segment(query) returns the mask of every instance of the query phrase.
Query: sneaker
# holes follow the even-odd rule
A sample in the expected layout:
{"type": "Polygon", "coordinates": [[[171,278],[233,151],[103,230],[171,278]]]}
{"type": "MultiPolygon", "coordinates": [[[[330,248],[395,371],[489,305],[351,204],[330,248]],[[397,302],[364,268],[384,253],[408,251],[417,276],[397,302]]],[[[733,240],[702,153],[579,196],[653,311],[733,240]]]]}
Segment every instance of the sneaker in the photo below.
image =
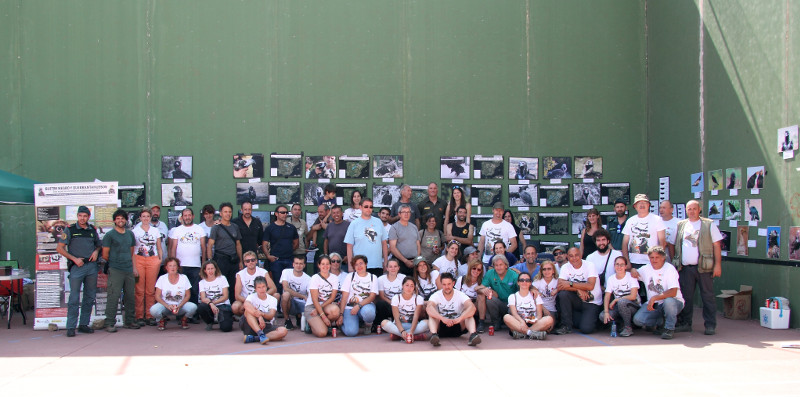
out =
{"type": "Polygon", "coordinates": [[[480,333],[484,333],[485,331],[485,325],[483,320],[480,320],[477,326],[477,332],[480,333]]]}
{"type": "Polygon", "coordinates": [[[624,337],[629,337],[633,335],[633,332],[632,327],[624,327],[623,331],[619,334],[619,336],[624,337]]]}
{"type": "Polygon", "coordinates": [[[95,332],[94,331],[90,326],[86,325],[80,325],[77,330],[81,333],[91,334],[95,332]]]}
{"type": "Polygon", "coordinates": [[[532,331],[531,335],[527,335],[527,338],[531,340],[545,340],[547,335],[547,333],[543,331],[532,331]]]}
{"type": "Polygon", "coordinates": [[[68,328],[67,331],[66,336],[69,337],[74,337],[76,336],[76,332],[75,328],[68,328]]]}
{"type": "Polygon", "coordinates": [[[185,315],[181,320],[181,329],[183,329],[185,330],[190,328],[188,324],[188,320],[185,315]]]}
{"type": "Polygon", "coordinates": [[[512,339],[516,340],[523,339],[527,336],[517,331],[512,331],[511,335],[512,339]]]}
{"type": "Polygon", "coordinates": [[[440,339],[437,333],[433,333],[431,336],[430,341],[431,344],[436,347],[440,346],[440,339]]]}
{"type": "Polygon", "coordinates": [[[244,338],[244,342],[245,344],[250,343],[254,343],[259,341],[259,338],[255,335],[245,335],[244,338]]]}
{"type": "Polygon", "coordinates": [[[426,335],[423,333],[419,333],[421,334],[415,334],[413,337],[415,342],[416,341],[425,341],[426,339],[426,335]]]}
{"type": "Polygon", "coordinates": [[[161,331],[165,330],[166,326],[166,320],[167,319],[163,318],[159,320],[158,321],[157,329],[160,331],[161,331]]]}
{"type": "MultiPolygon", "coordinates": [[[[661,336],[667,331],[665,328],[661,327],[656,327],[652,332],[654,335],[661,336]]],[[[672,331],[674,334],[674,331],[673,330],[669,330],[672,331]]]]}
{"type": "Polygon", "coordinates": [[[676,325],[674,332],[692,332],[692,328],[691,324],[683,324],[679,325],[676,325]]]}
{"type": "Polygon", "coordinates": [[[213,324],[211,323],[207,324],[206,325],[206,331],[211,331],[213,328],[213,324]]]}
{"type": "Polygon", "coordinates": [[[123,324],[123,328],[128,329],[139,329],[141,328],[138,324],[134,322],[134,323],[123,324]]]}
{"type": "Polygon", "coordinates": [[[468,343],[468,346],[475,346],[481,343],[481,339],[479,334],[477,332],[470,335],[468,343]]]}
{"type": "Polygon", "coordinates": [[[149,326],[156,326],[157,324],[157,320],[156,322],[155,318],[149,318],[147,319],[146,320],[146,325],[149,326]]]}
{"type": "Polygon", "coordinates": [[[293,323],[292,323],[290,319],[287,319],[285,322],[284,327],[288,330],[293,330],[296,328],[293,323]]]}
{"type": "Polygon", "coordinates": [[[391,334],[390,332],[390,340],[392,341],[396,341],[401,339],[400,337],[394,334],[391,334]]]}
{"type": "Polygon", "coordinates": [[[572,332],[571,328],[565,325],[562,325],[562,326],[558,328],[553,332],[557,335],[564,335],[569,334],[572,332]]]}
{"type": "Polygon", "coordinates": [[[140,318],[136,320],[136,324],[140,326],[140,327],[144,327],[147,324],[144,318],[140,318]]]}
{"type": "Polygon", "coordinates": [[[263,345],[268,343],[269,342],[269,338],[265,335],[267,334],[262,334],[264,335],[259,335],[258,337],[260,344],[262,344],[263,345]]]}
{"type": "Polygon", "coordinates": [[[704,333],[706,335],[715,335],[716,331],[715,332],[715,327],[706,327],[704,333]]]}
{"type": "Polygon", "coordinates": [[[668,339],[673,339],[674,335],[674,330],[666,329],[665,329],[661,335],[661,339],[670,340],[668,339]]]}
{"type": "Polygon", "coordinates": [[[117,331],[116,327],[113,325],[109,325],[104,328],[106,332],[111,333],[116,333],[117,331]]]}
{"type": "Polygon", "coordinates": [[[284,318],[284,314],[282,312],[278,312],[276,316],[278,318],[284,318]]]}

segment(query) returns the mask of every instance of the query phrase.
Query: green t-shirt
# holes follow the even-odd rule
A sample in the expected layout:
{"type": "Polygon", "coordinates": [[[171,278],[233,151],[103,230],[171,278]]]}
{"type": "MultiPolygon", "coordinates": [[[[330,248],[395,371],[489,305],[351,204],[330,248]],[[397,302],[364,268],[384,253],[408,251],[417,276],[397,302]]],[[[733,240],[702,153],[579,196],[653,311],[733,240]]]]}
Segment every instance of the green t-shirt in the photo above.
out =
{"type": "Polygon", "coordinates": [[[482,281],[482,285],[488,287],[497,292],[499,300],[507,301],[509,297],[518,291],[518,286],[517,282],[518,278],[518,273],[509,269],[506,273],[505,278],[501,279],[493,267],[487,272],[482,281]]]}
{"type": "Polygon", "coordinates": [[[135,240],[134,235],[131,231],[127,230],[123,233],[116,232],[116,228],[106,233],[102,242],[104,248],[109,247],[109,267],[121,270],[133,272],[133,268],[131,248],[135,246],[135,240]]]}

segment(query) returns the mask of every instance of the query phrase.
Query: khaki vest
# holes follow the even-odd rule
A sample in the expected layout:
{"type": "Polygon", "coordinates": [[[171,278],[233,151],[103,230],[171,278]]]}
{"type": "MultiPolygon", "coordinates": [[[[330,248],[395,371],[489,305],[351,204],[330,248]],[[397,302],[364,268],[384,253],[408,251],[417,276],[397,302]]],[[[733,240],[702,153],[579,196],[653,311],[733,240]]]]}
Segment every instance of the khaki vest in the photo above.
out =
{"type": "MultiPolygon", "coordinates": [[[[711,236],[710,228],[713,223],[712,219],[701,218],[701,228],[699,233],[698,244],[699,253],[698,262],[698,271],[702,273],[712,272],[714,265],[714,245],[711,236]]],[[[682,250],[683,230],[686,224],[691,221],[687,219],[678,222],[676,233],[675,256],[672,263],[680,270],[682,267],[682,250]]]]}

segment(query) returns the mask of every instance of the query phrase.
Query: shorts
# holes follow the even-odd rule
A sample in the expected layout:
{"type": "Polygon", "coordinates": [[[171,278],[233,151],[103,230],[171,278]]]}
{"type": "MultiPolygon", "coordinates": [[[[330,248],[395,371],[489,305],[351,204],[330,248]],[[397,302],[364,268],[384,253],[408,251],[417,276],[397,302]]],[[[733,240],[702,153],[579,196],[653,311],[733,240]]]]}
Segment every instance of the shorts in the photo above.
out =
{"type": "Polygon", "coordinates": [[[463,323],[455,324],[454,326],[450,327],[440,322],[438,329],[438,335],[443,338],[452,337],[459,337],[462,335],[467,333],[468,331],[465,326],[462,330],[463,323]]]}
{"type": "MultiPolygon", "coordinates": [[[[252,329],[246,320],[246,316],[242,316],[240,320],[240,328],[244,335],[258,335],[258,333],[252,329]]],[[[265,327],[262,331],[266,334],[276,329],[272,323],[267,322],[265,327]]]]}

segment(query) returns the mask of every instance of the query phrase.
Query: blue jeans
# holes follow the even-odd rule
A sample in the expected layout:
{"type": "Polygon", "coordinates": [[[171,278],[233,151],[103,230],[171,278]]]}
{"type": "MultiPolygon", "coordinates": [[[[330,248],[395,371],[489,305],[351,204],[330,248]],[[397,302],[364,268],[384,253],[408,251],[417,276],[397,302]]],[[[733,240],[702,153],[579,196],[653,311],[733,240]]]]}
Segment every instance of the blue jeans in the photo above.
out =
{"type": "Polygon", "coordinates": [[[96,262],[89,262],[80,267],[74,265],[69,274],[70,294],[68,302],[68,306],[67,329],[73,329],[80,325],[89,325],[93,306],[94,307],[97,287],[98,268],[96,262]],[[83,297],[81,300],[81,287],[83,287],[83,297]],[[80,321],[78,321],[79,310],[80,312],[80,321]]]}
{"type": "Polygon", "coordinates": [[[356,336],[359,331],[359,324],[361,319],[367,324],[371,324],[374,320],[376,315],[376,311],[374,303],[369,303],[369,304],[362,306],[356,315],[352,315],[350,306],[345,308],[342,329],[343,333],[347,336],[356,336]]]}
{"type": "MultiPolygon", "coordinates": [[[[405,322],[401,323],[403,330],[398,329],[396,324],[390,319],[383,327],[383,330],[391,334],[402,337],[402,331],[409,331],[411,327],[411,322],[405,322]]],[[[419,320],[415,329],[415,334],[423,334],[429,330],[427,320],[419,320]]]]}
{"type": "Polygon", "coordinates": [[[283,270],[285,269],[292,268],[293,260],[292,258],[288,259],[279,259],[269,264],[269,272],[271,273],[271,277],[277,288],[279,294],[282,294],[283,292],[282,284],[280,282],[280,278],[283,270]]]}
{"type": "MultiPolygon", "coordinates": [[[[150,313],[156,320],[160,320],[164,317],[169,315],[173,313],[160,303],[155,303],[150,309],[150,313]]],[[[189,318],[193,317],[197,309],[197,305],[191,302],[186,302],[179,310],[177,314],[175,314],[177,319],[183,316],[187,316],[189,318]]]]}
{"type": "Polygon", "coordinates": [[[633,318],[634,324],[641,327],[656,327],[663,323],[665,329],[674,330],[678,314],[682,309],[685,304],[672,297],[656,303],[652,311],[648,310],[647,304],[643,304],[636,313],[633,318]]]}

